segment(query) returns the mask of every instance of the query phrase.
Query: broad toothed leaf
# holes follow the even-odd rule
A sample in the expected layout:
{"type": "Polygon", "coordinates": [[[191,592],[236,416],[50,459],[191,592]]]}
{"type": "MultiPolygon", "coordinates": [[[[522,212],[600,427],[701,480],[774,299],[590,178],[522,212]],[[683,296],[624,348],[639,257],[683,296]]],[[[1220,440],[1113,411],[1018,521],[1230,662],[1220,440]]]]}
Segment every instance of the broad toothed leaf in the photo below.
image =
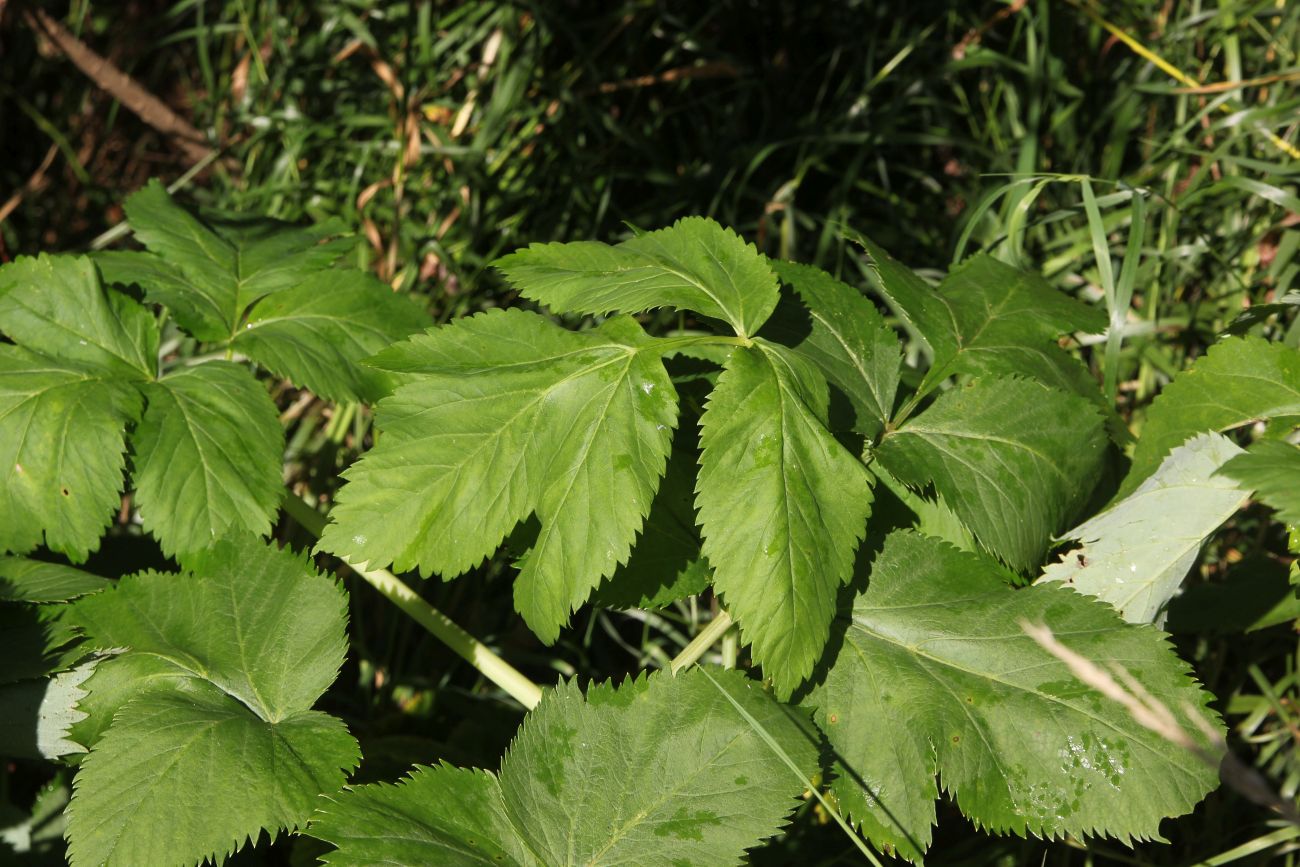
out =
{"type": "Polygon", "coordinates": [[[26,552],[42,543],[78,562],[99,546],[99,536],[120,504],[125,460],[124,427],[140,415],[140,394],[130,384],[104,380],[86,370],[18,347],[0,345],[0,550],[26,552]]]}
{"type": "Polygon", "coordinates": [[[740,863],[745,851],[778,831],[817,769],[817,747],[795,712],[789,712],[738,672],[690,670],[674,677],[664,672],[621,684],[590,685],[585,696],[572,681],[558,685],[527,718],[501,764],[500,775],[443,767],[418,769],[396,786],[366,784],[330,798],[307,832],[338,847],[322,858],[333,867],[383,863],[467,865],[505,864],[514,867],[638,864],[647,867],[717,867],[740,863]],[[793,762],[798,773],[777,756],[764,734],[793,762]]]}
{"type": "Polygon", "coordinates": [[[378,405],[379,444],[350,470],[320,547],[351,559],[452,577],[466,571],[495,550],[513,527],[535,512],[542,526],[532,549],[525,554],[515,591],[516,607],[543,641],[553,641],[575,608],[626,559],[663,473],[677,411],[675,392],[660,359],[639,327],[629,318],[612,319],[593,331],[570,333],[529,312],[513,311],[482,314],[413,338],[382,353],[374,362],[406,380],[378,405]]]}
{"type": "Polygon", "coordinates": [[[132,440],[135,460],[134,480],[144,527],[157,537],[167,553],[196,551],[233,530],[266,533],[282,497],[281,468],[283,437],[275,408],[263,386],[241,367],[230,362],[210,362],[178,371],[144,387],[148,404],[132,440]]]}
{"type": "Polygon", "coordinates": [[[1068,667],[1023,632],[1024,622],[1049,626],[1066,646],[1102,667],[1121,664],[1151,696],[1173,709],[1204,708],[1207,698],[1158,630],[1125,624],[1109,607],[1057,586],[1039,585],[1017,591],[1008,587],[996,563],[908,531],[891,535],[873,564],[869,587],[854,601],[843,646],[824,680],[807,698],[835,753],[833,788],[842,807],[877,845],[894,845],[900,854],[916,861],[929,845],[940,783],[974,824],[994,831],[1045,836],[1107,834],[1122,840],[1158,838],[1161,819],[1186,813],[1218,783],[1216,769],[1132,719],[1127,709],[1078,681],[1068,667]]]}
{"type": "Polygon", "coordinates": [[[1179,587],[1199,554],[1204,541],[1243,504],[1247,496],[1230,478],[1215,473],[1235,456],[1243,455],[1242,450],[1221,435],[1203,434],[1172,450],[1158,469],[1129,496],[1062,536],[1083,542],[1082,547],[1069,551],[1061,561],[1047,566],[1040,582],[1060,581],[1078,591],[1111,603],[1128,622],[1147,623],[1155,621],[1179,587]]]}
{"type": "Polygon", "coordinates": [[[825,428],[827,385],[809,363],[778,345],[761,343],[733,351],[701,418],[701,458],[696,500],[704,539],[703,550],[714,570],[713,582],[779,694],[787,695],[810,673],[825,644],[838,590],[851,574],[855,549],[863,536],[871,502],[870,476],[858,461],[825,428]]]}
{"type": "Polygon", "coordinates": [[[1213,346],[1189,368],[1178,374],[1164,389],[1151,406],[1133,455],[1132,466],[1116,497],[1126,496],[1155,471],[1169,452],[1192,436],[1207,431],[1224,431],[1257,419],[1300,415],[1300,351],[1283,344],[1271,343],[1255,337],[1225,339],[1213,346]]]}
{"type": "Polygon", "coordinates": [[[157,326],[151,313],[126,295],[103,290],[93,262],[83,257],[42,255],[37,258],[22,257],[0,269],[0,331],[16,343],[82,367],[106,378],[129,381],[151,379],[156,373],[159,335],[157,326]]]}
{"type": "Polygon", "coordinates": [[[258,302],[232,346],[277,373],[321,396],[340,401],[372,400],[383,393],[382,373],[359,363],[397,341],[432,325],[430,317],[407,296],[397,294],[374,276],[353,270],[333,270],[309,277],[301,285],[269,296],[258,302]]]}
{"type": "Polygon", "coordinates": [[[1100,415],[1083,399],[1024,379],[985,379],[942,393],[928,409],[884,437],[876,456],[895,477],[915,488],[931,485],[983,546],[1017,570],[1026,571],[1039,565],[1053,536],[1080,508],[1096,481],[1106,444],[1100,415]]]}
{"type": "Polygon", "coordinates": [[[742,336],[753,335],[770,315],[778,300],[777,281],[763,258],[737,235],[706,218],[693,217],[680,220],[671,227],[643,234],[615,246],[592,241],[536,244],[501,258],[494,264],[523,295],[562,313],[635,313],[663,306],[689,310],[727,322],[742,336]]]}
{"type": "Polygon", "coordinates": [[[902,359],[902,347],[897,337],[870,301],[859,292],[815,267],[787,262],[771,262],[772,267],[783,281],[793,287],[808,311],[807,333],[791,346],[798,352],[813,362],[832,385],[840,389],[848,399],[853,411],[852,429],[870,438],[877,436],[892,415],[902,359]]]}
{"type": "Polygon", "coordinates": [[[221,543],[188,563],[191,570],[179,575],[147,573],[123,579],[116,588],[76,602],[69,615],[95,648],[126,650],[100,662],[81,708],[99,721],[112,720],[80,766],[68,815],[69,858],[73,865],[197,864],[206,857],[218,863],[264,829],[272,835],[302,826],[324,793],[337,791],[358,759],[357,745],[340,721],[310,708],[335,678],[345,651],[346,598],[338,585],[316,573],[303,557],[243,538],[221,543]]]}
{"type": "Polygon", "coordinates": [[[148,263],[121,255],[103,257],[100,264],[109,280],[139,284],[150,300],[168,306],[182,327],[202,341],[222,341],[232,337],[244,309],[262,296],[298,285],[306,276],[329,267],[344,251],[339,243],[320,243],[327,230],[296,227],[271,220],[228,222],[205,220],[174,201],[161,183],[154,180],[126,200],[125,209],[135,237],[162,261],[148,263]]]}
{"type": "Polygon", "coordinates": [[[1220,469],[1220,474],[1236,481],[1243,487],[1255,491],[1257,498],[1277,511],[1277,518],[1287,525],[1300,525],[1300,448],[1287,442],[1265,440],[1253,444],[1246,453],[1232,458],[1220,469]]]}

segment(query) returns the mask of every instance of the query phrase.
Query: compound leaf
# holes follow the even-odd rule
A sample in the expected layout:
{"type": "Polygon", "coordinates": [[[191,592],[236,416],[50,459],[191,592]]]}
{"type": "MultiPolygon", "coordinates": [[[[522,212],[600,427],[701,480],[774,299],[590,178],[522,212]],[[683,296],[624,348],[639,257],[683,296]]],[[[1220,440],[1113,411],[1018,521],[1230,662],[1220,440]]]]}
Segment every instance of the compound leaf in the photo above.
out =
{"type": "Polygon", "coordinates": [[[852,429],[870,438],[877,436],[892,415],[902,360],[902,349],[897,337],[871,302],[856,290],[816,267],[775,260],[769,263],[783,282],[792,286],[808,310],[810,321],[807,334],[792,348],[814,363],[829,382],[843,392],[851,405],[854,417],[852,429]]]}
{"type": "Polygon", "coordinates": [[[61,362],[77,364],[103,376],[123,380],[151,379],[156,374],[159,336],[157,325],[149,311],[124,294],[103,290],[93,261],[84,257],[41,255],[36,258],[21,257],[0,269],[0,331],[17,343],[36,351],[56,354],[61,362]]]}
{"type": "Polygon", "coordinates": [[[299,285],[305,278],[331,266],[344,251],[342,243],[320,241],[332,230],[328,227],[298,227],[268,219],[242,220],[204,219],[174,201],[162,184],[154,180],[128,198],[124,206],[135,237],[162,261],[149,263],[119,255],[99,259],[108,279],[139,284],[150,300],[168,306],[182,327],[202,341],[224,341],[234,336],[242,312],[260,297],[299,285]]]}
{"type": "Polygon", "coordinates": [[[534,545],[524,556],[515,594],[516,607],[543,641],[553,641],[573,610],[626,558],[650,505],[664,468],[677,415],[676,394],[660,359],[637,324],[627,317],[613,318],[591,332],[567,332],[535,314],[516,310],[481,314],[413,338],[380,354],[373,362],[407,380],[377,406],[381,435],[376,447],[344,475],[348,479],[321,542],[322,549],[354,560],[456,576],[491,554],[515,525],[535,512],[542,526],[534,545]]]}
{"type": "Polygon", "coordinates": [[[336,791],[358,759],[357,745],[339,720],[309,708],[336,677],[345,649],[346,599],[340,587],[314,571],[303,557],[245,538],[224,541],[188,562],[182,575],[148,573],[124,578],[114,589],[77,601],[69,615],[95,648],[127,650],[101,662],[86,686],[90,694],[82,710],[112,721],[80,766],[68,815],[69,858],[72,864],[196,864],[206,858],[219,862],[265,828],[271,835],[303,825],[322,793],[336,791]],[[138,672],[135,662],[146,659],[155,677],[121,679],[115,671],[138,672]],[[95,696],[105,675],[113,686],[107,698],[95,696]]]}
{"type": "Polygon", "coordinates": [[[263,298],[253,309],[243,329],[232,342],[232,346],[277,373],[323,397],[338,401],[370,400],[382,393],[382,373],[359,364],[362,360],[408,336],[432,325],[430,317],[408,297],[396,293],[374,276],[355,270],[329,270],[306,278],[300,285],[263,298]]]}
{"type": "Polygon", "coordinates": [[[1117,499],[1128,495],[1156,470],[1169,452],[1192,436],[1207,431],[1222,431],[1259,419],[1300,414],[1300,352],[1291,347],[1254,337],[1223,339],[1167,385],[1151,406],[1133,455],[1132,466],[1117,495],[1117,499]]]}
{"type": "Polygon", "coordinates": [[[1258,499],[1276,510],[1278,519],[1289,525],[1300,525],[1300,448],[1283,441],[1264,440],[1251,445],[1246,453],[1233,457],[1220,469],[1220,473],[1238,482],[1242,487],[1254,490],[1258,499]]]}
{"type": "Polygon", "coordinates": [[[123,482],[125,425],[139,416],[141,404],[138,392],[128,383],[104,380],[89,370],[13,346],[0,346],[0,550],[25,552],[43,543],[78,563],[98,547],[100,534],[119,505],[123,482]]]}
{"type": "Polygon", "coordinates": [[[498,259],[495,264],[522,294],[559,312],[596,314],[612,312],[636,313],[663,306],[688,310],[729,323],[740,336],[753,335],[773,311],[778,299],[778,283],[764,259],[735,233],[706,218],[692,217],[679,220],[671,227],[642,234],[617,245],[591,242],[536,244],[498,259]]]}
{"type": "Polygon", "coordinates": [[[1215,472],[1244,452],[1224,437],[1216,434],[1203,434],[1174,449],[1161,464],[1132,494],[1062,536],[1083,542],[1082,547],[1068,552],[1060,562],[1047,566],[1040,582],[1060,581],[1078,591],[1110,603],[1130,623],[1149,623],[1155,621],[1181,584],[1198,555],[1205,540],[1244,503],[1247,494],[1230,479],[1215,472]]]}
{"type": "Polygon", "coordinates": [[[931,485],[982,545],[1016,570],[1026,571],[1039,565],[1054,533],[1082,506],[1098,475],[1106,443],[1100,416],[1085,399],[1044,386],[1032,380],[1009,379],[981,379],[941,394],[928,409],[885,436],[876,454],[887,471],[914,488],[931,485]]]}
{"type": "Polygon", "coordinates": [[[863,537],[871,503],[870,477],[860,463],[826,430],[827,384],[809,363],[785,348],[762,341],[733,351],[701,418],[701,457],[696,500],[704,540],[703,552],[714,569],[713,582],[780,695],[788,695],[811,671],[826,642],[838,589],[851,575],[855,549],[863,537]]]}
{"type": "Polygon", "coordinates": [[[804,723],[737,671],[714,671],[712,682],[703,670],[690,670],[675,677],[661,672],[616,686],[611,683],[589,686],[585,699],[574,682],[562,683],[528,716],[502,762],[500,775],[449,768],[420,768],[398,786],[366,785],[332,797],[307,832],[339,847],[324,860],[335,866],[383,863],[550,865],[610,865],[634,863],[651,867],[740,864],[744,851],[777,832],[817,768],[817,747],[804,723]],[[758,726],[792,759],[802,778],[775,755],[758,726]]]}
{"type": "Polygon", "coordinates": [[[135,463],[134,479],[143,526],[158,538],[167,554],[199,550],[233,529],[265,534],[282,498],[281,467],[283,436],[275,407],[263,387],[244,368],[229,362],[215,361],[179,370],[143,387],[148,404],[132,440],[135,463]]]}
{"type": "Polygon", "coordinates": [[[1010,589],[996,563],[906,530],[890,536],[874,563],[868,588],[855,599],[842,648],[823,682],[807,698],[837,757],[833,788],[842,806],[877,845],[889,845],[916,861],[929,845],[938,779],[974,824],[998,832],[1051,836],[1107,833],[1121,840],[1157,838],[1161,818],[1187,813],[1218,782],[1216,769],[1135,721],[1126,709],[1075,679],[1069,668],[1023,632],[1022,623],[1046,623],[1068,648],[1105,668],[1112,662],[1126,667],[1151,696],[1172,708],[1203,708],[1208,698],[1157,630],[1123,623],[1109,607],[1054,585],[1010,589]]]}
{"type": "Polygon", "coordinates": [[[131,271],[131,279],[144,290],[148,300],[168,306],[180,325],[200,340],[217,341],[229,338],[234,330],[238,313],[236,274],[238,256],[234,246],[213,231],[191,212],[174,201],[163,185],[155,179],[126,199],[124,209],[135,236],[149,251],[171,266],[175,273],[168,274],[165,268],[137,268],[131,271]],[[158,280],[154,274],[168,275],[158,280]]]}

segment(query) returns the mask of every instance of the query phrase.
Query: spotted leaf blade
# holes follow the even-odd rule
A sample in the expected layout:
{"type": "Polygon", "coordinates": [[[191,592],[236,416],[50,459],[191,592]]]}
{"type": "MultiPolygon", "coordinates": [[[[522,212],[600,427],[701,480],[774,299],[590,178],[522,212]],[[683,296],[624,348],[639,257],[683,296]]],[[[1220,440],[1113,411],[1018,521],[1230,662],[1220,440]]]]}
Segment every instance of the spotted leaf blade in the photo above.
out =
{"type": "Polygon", "coordinates": [[[559,684],[526,719],[502,762],[500,775],[443,767],[418,769],[398,786],[365,785],[330,798],[307,832],[338,847],[323,859],[335,867],[381,863],[504,864],[516,867],[638,864],[647,867],[724,867],[741,863],[745,851],[778,831],[818,766],[817,748],[798,712],[784,708],[738,672],[690,670],[674,677],[662,672],[622,683],[589,686],[585,697],[573,682],[559,684]],[[759,729],[794,763],[797,774],[774,751],[759,729]]]}
{"type": "Polygon", "coordinates": [[[996,563],[906,530],[890,536],[872,566],[870,586],[853,603],[843,645],[825,680],[807,698],[836,755],[834,790],[842,806],[877,845],[889,845],[911,860],[918,860],[930,843],[938,781],[975,825],[997,832],[1045,836],[1107,834],[1121,840],[1158,839],[1161,819],[1186,813],[1218,783],[1216,769],[1133,720],[1126,709],[1078,681],[1066,666],[1024,633],[1021,623],[1046,624],[1067,647],[1103,667],[1121,664],[1151,696],[1179,712],[1185,705],[1203,711],[1207,698],[1157,629],[1125,624],[1109,607],[1052,584],[1010,589],[996,563]]]}
{"type": "Polygon", "coordinates": [[[355,560],[453,577],[471,568],[496,549],[517,524],[535,513],[541,525],[536,541],[524,557],[515,593],[516,607],[543,641],[553,641],[575,608],[627,558],[664,471],[677,414],[676,394],[660,359],[637,324],[621,316],[590,332],[569,332],[530,312],[502,311],[479,315],[416,337],[381,354],[374,362],[405,381],[378,405],[379,444],[344,475],[348,478],[320,543],[323,549],[355,560]]]}
{"type": "Polygon", "coordinates": [[[779,299],[776,279],[759,253],[733,232],[708,219],[691,216],[664,229],[639,235],[616,246],[595,242],[536,244],[501,258],[495,264],[524,295],[560,312],[601,314],[611,312],[636,313],[663,306],[688,310],[729,323],[740,336],[753,335],[769,316],[779,299]]]}
{"type": "Polygon", "coordinates": [[[810,672],[824,647],[834,613],[837,590],[851,575],[855,549],[863,537],[872,499],[870,477],[861,464],[825,429],[827,384],[810,364],[783,347],[761,343],[736,349],[729,358],[701,418],[701,457],[696,501],[703,533],[703,552],[714,569],[713,582],[780,695],[789,695],[810,672]]]}
{"type": "Polygon", "coordinates": [[[74,728],[74,736],[92,748],[78,771],[68,815],[69,858],[73,865],[193,865],[206,858],[219,863],[264,829],[272,835],[302,826],[324,793],[338,790],[359,758],[356,744],[341,721],[310,708],[336,677],[345,649],[346,599],[340,587],[314,570],[301,556],[246,538],[222,543],[190,561],[181,575],[147,573],[125,578],[114,588],[78,601],[68,615],[85,634],[91,647],[121,651],[102,661],[83,687],[90,693],[81,705],[93,724],[74,728]]]}

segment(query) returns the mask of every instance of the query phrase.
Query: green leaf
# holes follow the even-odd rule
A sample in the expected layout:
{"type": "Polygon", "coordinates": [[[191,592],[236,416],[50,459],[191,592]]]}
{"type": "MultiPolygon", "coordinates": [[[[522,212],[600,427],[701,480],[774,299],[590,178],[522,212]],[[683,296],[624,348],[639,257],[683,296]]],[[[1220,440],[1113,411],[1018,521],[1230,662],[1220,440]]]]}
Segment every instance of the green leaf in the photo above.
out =
{"type": "Polygon", "coordinates": [[[754,334],[772,312],[778,300],[777,281],[763,258],[737,235],[708,218],[691,217],[679,220],[671,227],[643,234],[615,246],[590,241],[530,245],[493,263],[523,295],[562,313],[636,313],[664,306],[691,311],[729,323],[741,337],[754,334]]]}
{"type": "Polygon", "coordinates": [[[156,374],[159,338],[157,325],[149,311],[127,296],[103,290],[93,262],[84,257],[42,255],[37,258],[21,257],[0,269],[0,331],[17,343],[36,351],[55,354],[63,363],[72,363],[108,377],[124,380],[151,379],[156,374]]]}
{"type": "Polygon", "coordinates": [[[187,562],[188,571],[180,575],[148,573],[125,578],[113,589],[76,602],[70,615],[94,647],[128,649],[102,662],[86,686],[90,694],[82,710],[112,721],[80,766],[68,815],[69,858],[72,864],[196,864],[206,857],[219,862],[264,828],[274,837],[280,830],[300,828],[325,792],[336,792],[358,760],[357,745],[339,720],[309,709],[335,678],[345,651],[346,599],[340,587],[314,571],[303,557],[243,538],[224,542],[187,562]],[[154,676],[121,680],[115,672],[136,673],[144,660],[154,676]],[[112,703],[96,696],[106,675],[112,703]]]}
{"type": "Polygon", "coordinates": [[[662,608],[680,599],[703,592],[708,587],[711,571],[700,553],[701,541],[695,518],[693,490],[697,457],[693,449],[674,448],[668,459],[666,471],[627,563],[619,567],[611,577],[597,588],[591,598],[593,604],[614,608],[662,608]]]}
{"type": "Polygon", "coordinates": [[[1277,518],[1287,525],[1300,524],[1300,448],[1285,442],[1273,440],[1263,440],[1252,445],[1247,452],[1232,458],[1219,470],[1220,474],[1239,482],[1242,487],[1254,490],[1258,499],[1277,511],[1277,518]]]}
{"type": "Polygon", "coordinates": [[[1017,269],[987,255],[975,256],[953,269],[935,290],[864,236],[850,232],[851,238],[866,250],[872,263],[876,286],[933,350],[933,363],[918,391],[924,395],[953,374],[1027,376],[1050,386],[1087,397],[1106,415],[1109,432],[1119,443],[1132,437],[1083,364],[1059,346],[1057,337],[1071,332],[1098,333],[1107,326],[1104,312],[1056,291],[1039,275],[1017,269]]]}
{"type": "Polygon", "coordinates": [[[218,361],[184,368],[144,387],[148,404],[132,440],[135,463],[134,479],[143,526],[158,538],[167,553],[196,551],[231,531],[247,530],[260,534],[267,533],[282,497],[281,464],[283,437],[275,407],[261,384],[237,364],[218,361]]]}
{"type": "Polygon", "coordinates": [[[932,366],[942,359],[954,357],[959,351],[958,328],[950,308],[933,288],[908,267],[900,263],[868,238],[855,230],[847,229],[846,236],[863,248],[867,255],[871,280],[874,288],[882,295],[899,317],[909,325],[932,356],[932,366]]]}
{"type": "Polygon", "coordinates": [[[473,865],[642,865],[648,867],[740,864],[745,850],[777,832],[817,768],[817,747],[796,713],[781,706],[737,671],[715,671],[716,686],[698,669],[674,677],[662,672],[621,684],[591,685],[585,699],[574,682],[560,683],[527,718],[501,764],[500,776],[444,767],[419,769],[398,786],[366,785],[332,797],[307,832],[339,847],[323,859],[336,867],[379,863],[473,865]],[[803,775],[801,779],[777,757],[736,705],[753,718],[787,752],[803,775]]]}
{"type": "Polygon", "coordinates": [[[1040,275],[1011,267],[988,255],[978,255],[953,268],[941,283],[936,294],[950,311],[955,351],[937,354],[925,382],[932,387],[956,372],[972,374],[1012,373],[1034,377],[1054,386],[1071,375],[1062,369],[1070,365],[1070,356],[1054,343],[1060,335],[1075,332],[1098,333],[1106,329],[1105,311],[1082,303],[1053,289],[1040,275]]]}
{"type": "Polygon", "coordinates": [[[202,341],[224,341],[234,336],[242,312],[260,297],[299,285],[306,277],[331,266],[345,248],[337,243],[320,243],[327,230],[297,227],[271,220],[206,221],[174,201],[160,182],[154,180],[126,200],[125,211],[136,238],[163,262],[149,264],[119,256],[99,259],[108,279],[139,284],[151,301],[167,305],[183,328],[202,341]]]}
{"type": "Polygon", "coordinates": [[[1240,426],[1254,420],[1284,415],[1300,415],[1300,352],[1293,348],[1252,337],[1223,339],[1167,385],[1150,407],[1133,456],[1131,469],[1115,498],[1122,498],[1135,491],[1142,481],[1154,472],[1171,450],[1196,434],[1208,431],[1221,431],[1240,426]]]}
{"type": "Polygon", "coordinates": [[[892,416],[902,358],[902,349],[897,337],[871,302],[856,290],[815,267],[787,262],[769,262],[782,281],[793,287],[807,308],[811,320],[806,335],[791,347],[815,364],[828,381],[847,397],[855,413],[852,429],[869,438],[877,437],[892,416]]]}
{"type": "Polygon", "coordinates": [[[215,232],[233,245],[237,252],[238,307],[244,308],[266,295],[294,288],[300,285],[305,277],[329,269],[356,242],[350,237],[330,237],[344,233],[343,223],[335,219],[327,220],[320,224],[302,227],[279,220],[259,216],[203,214],[203,219],[215,232]]]}
{"type": "Polygon", "coordinates": [[[887,470],[914,489],[931,485],[985,548],[1019,571],[1027,571],[1039,565],[1054,533],[1082,507],[1099,474],[1106,443],[1099,414],[1083,399],[1025,379],[984,379],[942,393],[928,409],[885,436],[875,455],[887,470]]]}
{"type": "MultiPolygon", "coordinates": [[[[124,208],[135,237],[151,252],[170,265],[176,273],[161,279],[152,279],[144,269],[133,270],[132,279],[144,288],[148,300],[168,306],[180,325],[200,340],[217,341],[229,338],[234,330],[238,314],[238,289],[234,277],[237,267],[237,253],[233,245],[215,233],[190,211],[175,202],[162,184],[155,179],[126,199],[124,208]]],[[[166,273],[166,269],[156,268],[154,273],[166,273]]]]}
{"type": "Polygon", "coordinates": [[[701,458],[696,499],[704,539],[703,552],[714,569],[714,585],[780,695],[788,695],[812,670],[825,645],[839,587],[851,576],[855,549],[863,537],[871,503],[870,476],[860,463],[826,430],[827,384],[809,363],[785,348],[762,341],[733,351],[701,418],[701,458]]]}
{"type": "Polygon", "coordinates": [[[1133,720],[1126,709],[1078,681],[1067,667],[1023,632],[1021,623],[1046,623],[1069,648],[1105,668],[1112,663],[1124,666],[1154,698],[1179,712],[1185,706],[1203,708],[1208,698],[1156,629],[1124,624],[1108,607],[1059,587],[1044,584],[1013,591],[994,562],[907,531],[891,535],[872,567],[870,585],[854,602],[843,646],[823,682],[807,698],[837,757],[833,789],[843,807],[877,846],[890,845],[917,861],[930,842],[938,775],[943,787],[976,825],[997,832],[1050,836],[1106,833],[1121,840],[1157,838],[1161,818],[1187,813],[1218,782],[1216,770],[1133,720]]]}
{"type": "Polygon", "coordinates": [[[1127,622],[1154,623],[1178,589],[1196,559],[1205,540],[1244,503],[1248,494],[1216,471],[1243,451],[1224,437],[1205,433],[1172,450],[1158,469],[1130,495],[1061,537],[1081,541],[1083,546],[1068,552],[1061,561],[1047,566],[1040,582],[1060,581],[1078,591],[1112,604],[1127,622]]]}
{"type": "Polygon", "coordinates": [[[78,563],[98,547],[100,534],[119,505],[123,482],[125,425],[140,416],[140,394],[127,383],[104,380],[86,370],[15,346],[0,345],[0,551],[27,551],[43,543],[78,563]]]}
{"type": "Polygon", "coordinates": [[[262,299],[254,307],[243,330],[236,337],[231,346],[281,375],[327,399],[342,401],[370,400],[383,392],[382,374],[359,363],[399,340],[433,325],[429,316],[407,296],[396,293],[372,275],[354,270],[334,270],[313,275],[296,287],[262,299]]]}
{"type": "Polygon", "coordinates": [[[7,602],[45,603],[62,602],[100,591],[112,585],[110,580],[66,565],[18,557],[0,556],[0,601],[7,602]]]}
{"type": "Polygon", "coordinates": [[[378,404],[377,426],[383,431],[375,448],[350,469],[320,544],[323,550],[361,562],[452,577],[471,568],[496,549],[513,526],[535,513],[542,527],[533,548],[524,555],[514,603],[534,632],[549,644],[573,611],[626,558],[650,505],[664,468],[677,412],[675,392],[657,353],[636,322],[624,317],[609,320],[595,330],[578,333],[563,330],[538,315],[517,310],[483,313],[413,338],[380,354],[373,363],[401,375],[407,381],[378,404]]]}

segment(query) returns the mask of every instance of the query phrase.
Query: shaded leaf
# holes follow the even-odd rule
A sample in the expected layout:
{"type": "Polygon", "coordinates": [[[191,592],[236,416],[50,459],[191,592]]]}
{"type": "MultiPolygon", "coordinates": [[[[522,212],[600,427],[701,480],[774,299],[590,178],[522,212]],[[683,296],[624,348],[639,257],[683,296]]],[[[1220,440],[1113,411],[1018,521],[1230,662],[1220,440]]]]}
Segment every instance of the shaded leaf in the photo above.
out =
{"type": "Polygon", "coordinates": [[[878,435],[892,415],[902,360],[902,347],[897,337],[871,302],[856,290],[815,267],[787,262],[774,261],[769,263],[782,280],[793,287],[807,309],[811,319],[808,334],[791,347],[815,364],[826,379],[846,395],[854,411],[853,430],[871,439],[878,435]]]}
{"type": "Polygon", "coordinates": [[[56,354],[61,363],[79,365],[104,377],[125,380],[151,379],[156,373],[159,333],[152,314],[126,295],[102,289],[94,264],[85,257],[41,255],[36,258],[21,257],[0,269],[0,331],[15,342],[39,352],[56,354]]]}
{"type": "Polygon", "coordinates": [[[916,489],[930,484],[985,548],[1019,571],[1026,571],[1039,565],[1055,532],[1080,509],[1098,477],[1106,444],[1100,417],[1084,399],[1022,379],[984,379],[942,393],[928,409],[884,437],[875,455],[894,476],[916,489]]]}
{"type": "Polygon", "coordinates": [[[100,591],[112,585],[110,580],[66,565],[17,557],[0,556],[0,601],[13,601],[33,603],[63,602],[81,596],[100,591]]]}

